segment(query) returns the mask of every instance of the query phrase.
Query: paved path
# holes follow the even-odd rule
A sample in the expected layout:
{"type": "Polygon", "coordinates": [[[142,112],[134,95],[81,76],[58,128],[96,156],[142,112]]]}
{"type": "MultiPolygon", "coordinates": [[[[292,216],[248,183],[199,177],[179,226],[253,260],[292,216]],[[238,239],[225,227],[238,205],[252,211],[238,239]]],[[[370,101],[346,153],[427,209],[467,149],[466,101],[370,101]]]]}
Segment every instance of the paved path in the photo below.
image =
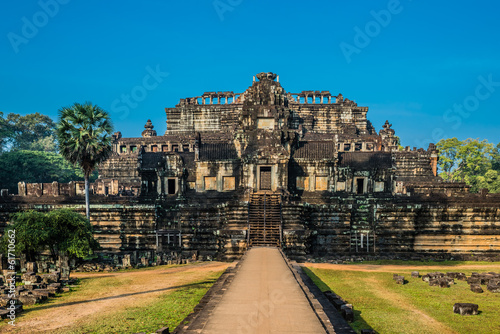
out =
{"type": "Polygon", "coordinates": [[[325,333],[325,331],[277,248],[251,248],[247,253],[233,281],[214,310],[202,333],[232,333],[236,334],[243,333],[257,333],[261,334],[272,333],[307,333],[316,334],[325,333]]]}

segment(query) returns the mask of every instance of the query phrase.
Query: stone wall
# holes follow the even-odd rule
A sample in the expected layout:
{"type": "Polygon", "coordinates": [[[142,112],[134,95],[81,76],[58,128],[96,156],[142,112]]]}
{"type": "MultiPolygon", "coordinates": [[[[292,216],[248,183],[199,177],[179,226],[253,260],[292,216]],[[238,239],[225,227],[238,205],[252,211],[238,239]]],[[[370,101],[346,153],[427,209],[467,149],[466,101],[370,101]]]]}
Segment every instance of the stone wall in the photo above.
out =
{"type": "MultiPolygon", "coordinates": [[[[282,204],[282,247],[288,255],[299,259],[311,255],[319,257],[352,254],[371,255],[398,254],[500,254],[500,220],[499,195],[481,195],[465,194],[461,196],[402,196],[396,197],[385,194],[360,196],[347,195],[331,197],[314,194],[305,194],[300,202],[286,197],[282,204]]],[[[222,198],[217,194],[198,196],[190,193],[189,199],[169,198],[160,203],[108,197],[94,197],[91,201],[91,219],[95,232],[104,252],[117,254],[138,251],[177,251],[187,258],[193,257],[231,259],[240,257],[247,248],[248,234],[248,198],[243,194],[227,194],[222,198]],[[164,232],[157,239],[156,231],[164,232]]],[[[11,196],[0,201],[0,229],[4,230],[10,214],[22,210],[51,210],[59,208],[70,208],[84,214],[83,200],[55,197],[49,202],[44,198],[11,196]]]]}
{"type": "MultiPolygon", "coordinates": [[[[125,252],[137,250],[156,250],[155,234],[156,226],[156,207],[151,204],[143,204],[126,201],[106,200],[106,198],[100,198],[99,205],[96,200],[91,201],[90,211],[91,213],[91,222],[94,228],[94,235],[99,242],[104,252],[115,253],[125,252]]],[[[75,199],[69,201],[59,198],[55,198],[51,202],[44,200],[42,201],[35,198],[10,198],[12,199],[0,202],[0,230],[2,231],[8,224],[10,215],[16,212],[29,210],[48,211],[63,208],[71,209],[84,215],[85,213],[85,207],[82,202],[75,199]]]]}

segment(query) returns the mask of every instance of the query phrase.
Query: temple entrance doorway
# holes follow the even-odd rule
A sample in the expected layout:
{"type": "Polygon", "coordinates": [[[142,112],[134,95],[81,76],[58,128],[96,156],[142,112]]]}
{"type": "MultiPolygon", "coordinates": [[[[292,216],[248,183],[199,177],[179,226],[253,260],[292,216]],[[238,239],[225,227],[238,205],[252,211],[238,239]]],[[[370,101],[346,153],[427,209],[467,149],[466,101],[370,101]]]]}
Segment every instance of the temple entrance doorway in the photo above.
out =
{"type": "Polygon", "coordinates": [[[262,190],[271,190],[271,167],[269,166],[264,166],[260,167],[260,184],[259,189],[262,190]]]}

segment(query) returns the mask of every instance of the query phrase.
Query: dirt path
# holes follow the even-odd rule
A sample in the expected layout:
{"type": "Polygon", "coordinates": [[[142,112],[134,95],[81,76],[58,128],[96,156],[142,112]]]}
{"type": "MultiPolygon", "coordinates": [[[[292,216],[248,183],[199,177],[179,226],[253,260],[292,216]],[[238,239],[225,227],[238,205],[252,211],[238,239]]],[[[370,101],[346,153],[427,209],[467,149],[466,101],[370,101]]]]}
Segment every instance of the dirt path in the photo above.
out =
{"type": "Polygon", "coordinates": [[[500,266],[492,264],[493,265],[472,265],[440,266],[426,266],[404,265],[367,265],[359,264],[354,265],[322,263],[301,263],[302,266],[321,269],[340,270],[354,271],[373,272],[392,272],[416,270],[419,271],[435,271],[440,270],[444,267],[449,268],[445,271],[474,270],[487,272],[490,271],[500,271],[500,266]]]}
{"type": "Polygon", "coordinates": [[[106,281],[110,286],[101,286],[94,280],[92,286],[84,286],[61,301],[57,301],[35,310],[27,312],[24,316],[20,317],[15,327],[7,326],[1,328],[0,332],[15,333],[35,333],[46,332],[50,333],[65,327],[73,326],[83,322],[90,322],[93,318],[109,313],[120,311],[131,305],[136,306],[149,303],[159,295],[204,278],[209,271],[221,271],[228,267],[230,263],[211,262],[173,268],[161,268],[150,270],[96,274],[75,273],[74,276],[80,278],[95,278],[99,277],[106,281]]]}

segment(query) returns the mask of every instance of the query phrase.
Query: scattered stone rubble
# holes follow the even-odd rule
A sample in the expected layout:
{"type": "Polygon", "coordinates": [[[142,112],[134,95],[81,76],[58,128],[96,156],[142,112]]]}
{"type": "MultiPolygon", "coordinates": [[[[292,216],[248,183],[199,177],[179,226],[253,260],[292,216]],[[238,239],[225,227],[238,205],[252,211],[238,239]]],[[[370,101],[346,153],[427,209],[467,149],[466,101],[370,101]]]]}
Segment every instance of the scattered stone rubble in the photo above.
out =
{"type": "MultiPolygon", "coordinates": [[[[76,280],[68,279],[61,279],[61,273],[58,271],[53,271],[49,273],[42,274],[38,274],[34,271],[26,272],[21,275],[15,275],[16,282],[24,283],[15,287],[14,293],[6,285],[0,286],[0,315],[3,319],[6,318],[10,311],[7,307],[11,305],[15,305],[15,314],[23,312],[23,305],[34,305],[54,296],[58,293],[70,291],[70,287],[76,283],[76,280]]],[[[28,268],[33,270],[37,269],[36,263],[28,263],[28,268]]],[[[5,282],[4,276],[0,276],[0,282],[5,282]]]]}
{"type": "MultiPolygon", "coordinates": [[[[491,272],[485,273],[479,273],[473,272],[470,277],[467,277],[465,273],[455,272],[449,272],[445,273],[437,272],[433,272],[422,275],[422,281],[429,283],[430,286],[438,286],[442,288],[447,288],[454,284],[455,284],[455,279],[465,281],[470,285],[470,290],[475,293],[483,293],[484,291],[481,285],[486,285],[488,291],[495,293],[500,293],[500,273],[491,272]]],[[[453,308],[454,313],[457,313],[461,315],[474,315],[478,314],[478,305],[469,303],[456,303],[453,308]]],[[[397,274],[393,274],[393,280],[395,280],[397,284],[404,284],[404,277],[397,274]]],[[[411,274],[412,278],[418,278],[420,273],[414,270],[411,274]]]]}

